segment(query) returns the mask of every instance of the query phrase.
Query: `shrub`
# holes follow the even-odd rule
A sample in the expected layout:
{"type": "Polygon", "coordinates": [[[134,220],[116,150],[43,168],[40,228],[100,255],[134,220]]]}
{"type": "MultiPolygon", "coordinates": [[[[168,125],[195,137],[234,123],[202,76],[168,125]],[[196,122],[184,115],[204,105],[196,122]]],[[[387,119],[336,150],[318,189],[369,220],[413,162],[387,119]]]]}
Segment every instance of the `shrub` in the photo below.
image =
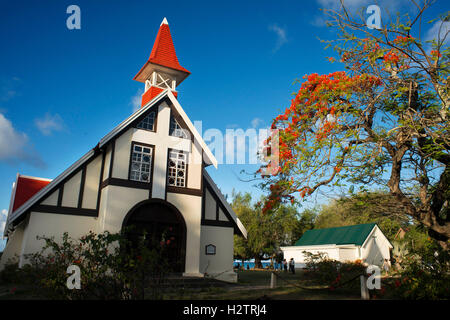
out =
{"type": "Polygon", "coordinates": [[[44,240],[45,244],[40,252],[24,256],[27,263],[20,270],[15,263],[10,263],[0,274],[0,279],[8,282],[25,283],[32,284],[36,294],[40,296],[55,299],[140,299],[149,298],[156,299],[161,298],[160,288],[166,274],[170,271],[165,252],[165,242],[149,244],[145,239],[145,235],[135,244],[130,243],[123,235],[106,232],[99,234],[91,232],[75,241],[64,232],[61,243],[56,242],[54,238],[38,237],[38,240],[44,240]],[[76,265],[80,268],[81,278],[81,289],[67,289],[68,274],[66,269],[71,265],[76,265]]]}
{"type": "Polygon", "coordinates": [[[409,253],[400,264],[401,268],[399,272],[400,277],[394,280],[393,285],[396,296],[406,299],[424,299],[433,300],[450,298],[450,256],[448,251],[443,250],[441,246],[434,240],[428,238],[428,241],[422,246],[408,249],[409,253]]]}
{"type": "Polygon", "coordinates": [[[309,275],[320,284],[328,285],[330,289],[333,289],[344,285],[353,286],[359,285],[359,281],[351,281],[360,275],[365,273],[366,268],[359,260],[352,262],[340,262],[329,258],[325,253],[321,252],[314,254],[304,251],[306,263],[306,269],[309,275]]]}

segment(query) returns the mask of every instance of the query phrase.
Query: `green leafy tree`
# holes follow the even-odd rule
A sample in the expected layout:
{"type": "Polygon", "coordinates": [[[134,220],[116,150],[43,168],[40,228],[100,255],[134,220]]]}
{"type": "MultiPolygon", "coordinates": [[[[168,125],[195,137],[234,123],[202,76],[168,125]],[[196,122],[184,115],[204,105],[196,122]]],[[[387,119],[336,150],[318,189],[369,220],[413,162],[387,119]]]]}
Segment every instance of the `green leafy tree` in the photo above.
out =
{"type": "MultiPolygon", "coordinates": [[[[442,32],[434,41],[426,42],[421,38],[422,18],[433,1],[423,1],[420,6],[413,0],[410,4],[418,9],[418,14],[412,17],[406,15],[389,22],[383,18],[383,25],[380,30],[367,28],[365,15],[355,16],[343,7],[339,10],[324,9],[329,16],[329,25],[337,31],[336,40],[327,41],[329,46],[333,45],[345,70],[322,75],[316,74],[306,75],[290,106],[273,120],[272,128],[279,130],[278,152],[280,165],[269,166],[272,170],[271,175],[263,174],[263,186],[271,190],[263,210],[268,211],[276,207],[282,201],[306,197],[325,187],[339,186],[349,191],[356,186],[365,189],[371,186],[387,188],[394,200],[404,208],[404,214],[426,226],[431,237],[435,238],[444,249],[449,247],[450,229],[450,129],[449,65],[450,51],[445,41],[449,31],[442,27],[449,19],[449,13],[432,22],[440,23],[442,32]]],[[[268,150],[277,147],[268,138],[268,150]]],[[[330,62],[338,60],[331,56],[330,62]]]]}
{"type": "Polygon", "coordinates": [[[256,267],[261,267],[261,260],[265,258],[274,258],[282,245],[290,245],[295,239],[295,231],[298,227],[299,221],[297,210],[294,206],[281,205],[269,214],[263,214],[261,208],[261,201],[253,204],[250,193],[233,193],[233,200],[231,206],[247,230],[247,240],[241,237],[235,236],[234,254],[236,258],[244,259],[254,258],[256,267]]]}
{"type": "Polygon", "coordinates": [[[389,239],[393,239],[400,227],[406,227],[410,225],[410,221],[404,213],[404,208],[394,199],[392,195],[386,192],[362,192],[364,193],[353,194],[347,197],[343,197],[332,201],[328,204],[321,207],[315,221],[315,228],[326,228],[343,226],[368,223],[377,223],[389,239]]]}

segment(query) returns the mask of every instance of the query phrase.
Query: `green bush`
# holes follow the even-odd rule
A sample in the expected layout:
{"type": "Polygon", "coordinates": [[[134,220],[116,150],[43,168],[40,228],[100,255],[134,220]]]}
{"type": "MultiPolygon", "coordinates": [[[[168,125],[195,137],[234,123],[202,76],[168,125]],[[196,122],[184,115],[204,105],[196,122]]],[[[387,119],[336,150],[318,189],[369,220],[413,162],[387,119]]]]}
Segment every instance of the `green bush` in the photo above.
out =
{"type": "Polygon", "coordinates": [[[366,267],[358,260],[354,262],[341,262],[328,258],[327,255],[321,252],[314,254],[304,251],[306,263],[306,271],[309,276],[320,284],[329,286],[330,289],[334,289],[345,285],[353,287],[359,284],[359,275],[364,274],[366,267]],[[351,280],[358,278],[358,281],[353,281],[351,280]]]}
{"type": "Polygon", "coordinates": [[[450,299],[450,256],[448,251],[443,250],[441,246],[434,240],[428,238],[428,240],[423,246],[408,249],[409,253],[407,257],[404,258],[400,264],[399,278],[395,279],[393,283],[393,287],[395,291],[396,296],[405,299],[425,299],[429,300],[446,299],[450,299]]]}
{"type": "Polygon", "coordinates": [[[0,274],[0,279],[5,282],[31,284],[38,296],[53,299],[142,299],[146,298],[157,299],[162,297],[160,289],[166,274],[170,271],[165,252],[166,248],[166,242],[150,243],[143,236],[136,245],[131,243],[122,235],[105,232],[101,234],[90,233],[75,241],[64,233],[61,243],[55,241],[54,238],[38,237],[38,240],[44,240],[45,244],[40,252],[24,256],[27,263],[20,270],[15,262],[9,263],[0,274]],[[67,269],[71,264],[80,267],[81,279],[81,289],[67,289],[67,280],[69,276],[67,269]]]}

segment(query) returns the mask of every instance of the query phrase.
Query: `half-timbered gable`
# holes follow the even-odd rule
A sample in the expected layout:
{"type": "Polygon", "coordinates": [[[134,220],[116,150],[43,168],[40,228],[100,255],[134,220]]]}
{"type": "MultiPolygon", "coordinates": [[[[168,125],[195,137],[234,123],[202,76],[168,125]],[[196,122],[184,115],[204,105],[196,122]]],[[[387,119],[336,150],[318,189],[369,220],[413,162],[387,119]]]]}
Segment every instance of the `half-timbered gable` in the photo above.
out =
{"type": "Polygon", "coordinates": [[[211,165],[217,168],[217,161],[177,100],[176,88],[190,73],[178,64],[166,19],[160,27],[150,58],[134,79],[145,84],[145,91],[142,97],[142,107],[119,124],[82,157],[53,180],[42,179],[18,175],[13,190],[5,231],[8,240],[1,264],[16,254],[21,257],[20,265],[26,264],[24,255],[40,250],[43,244],[36,236],[53,236],[58,240],[67,231],[74,239],[89,232],[120,232],[130,224],[143,224],[149,228],[148,232],[156,234],[164,227],[171,227],[175,241],[169,258],[177,263],[177,271],[193,276],[218,275],[224,280],[235,281],[237,276],[232,272],[233,254],[233,234],[247,235],[245,229],[204,168],[211,165]]]}

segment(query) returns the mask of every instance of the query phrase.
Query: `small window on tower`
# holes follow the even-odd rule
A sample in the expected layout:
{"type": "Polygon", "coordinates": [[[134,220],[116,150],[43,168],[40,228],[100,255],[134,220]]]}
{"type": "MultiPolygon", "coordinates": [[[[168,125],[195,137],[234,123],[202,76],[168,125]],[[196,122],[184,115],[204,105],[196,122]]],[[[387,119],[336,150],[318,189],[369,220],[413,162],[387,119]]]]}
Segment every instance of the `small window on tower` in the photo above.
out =
{"type": "Polygon", "coordinates": [[[187,154],[182,151],[174,150],[169,150],[168,169],[168,180],[167,182],[169,186],[184,187],[186,186],[187,160],[187,154]]]}
{"type": "Polygon", "coordinates": [[[146,146],[137,144],[133,144],[131,159],[130,176],[130,180],[145,182],[150,182],[151,174],[151,169],[153,150],[150,146],[146,146]]]}
{"type": "Polygon", "coordinates": [[[137,128],[151,131],[155,131],[154,128],[155,124],[155,120],[156,116],[155,112],[150,112],[147,116],[138,123],[137,128]]]}
{"type": "Polygon", "coordinates": [[[170,123],[170,127],[169,134],[172,136],[174,136],[186,139],[188,138],[188,135],[185,129],[182,128],[177,121],[173,116],[171,116],[170,123]]]}

